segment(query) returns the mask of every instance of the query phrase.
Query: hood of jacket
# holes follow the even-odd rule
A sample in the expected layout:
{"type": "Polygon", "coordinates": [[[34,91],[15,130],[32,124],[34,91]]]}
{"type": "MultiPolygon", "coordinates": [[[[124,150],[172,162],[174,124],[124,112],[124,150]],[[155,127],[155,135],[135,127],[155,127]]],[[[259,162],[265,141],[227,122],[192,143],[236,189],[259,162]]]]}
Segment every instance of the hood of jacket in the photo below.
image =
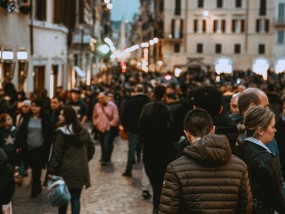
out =
{"type": "Polygon", "coordinates": [[[72,129],[72,127],[68,128],[66,127],[68,126],[64,126],[60,128],[59,127],[59,131],[61,131],[65,136],[67,141],[76,146],[80,146],[87,142],[88,142],[89,138],[89,133],[85,130],[84,129],[79,133],[74,133],[72,129]]]}
{"type": "Polygon", "coordinates": [[[230,145],[226,136],[222,135],[209,134],[204,137],[193,144],[192,144],[188,146],[184,149],[183,153],[191,159],[202,165],[222,165],[226,163],[230,159],[231,155],[232,154],[230,145]]]}

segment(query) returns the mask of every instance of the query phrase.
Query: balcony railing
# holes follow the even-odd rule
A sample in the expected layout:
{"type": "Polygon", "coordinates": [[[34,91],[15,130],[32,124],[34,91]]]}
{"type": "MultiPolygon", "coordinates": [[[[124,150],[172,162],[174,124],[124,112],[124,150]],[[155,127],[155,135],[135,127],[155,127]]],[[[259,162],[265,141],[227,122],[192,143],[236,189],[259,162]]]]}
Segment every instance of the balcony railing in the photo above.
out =
{"type": "Polygon", "coordinates": [[[283,20],[274,20],[274,26],[277,28],[284,28],[285,26],[285,19],[283,20]]]}

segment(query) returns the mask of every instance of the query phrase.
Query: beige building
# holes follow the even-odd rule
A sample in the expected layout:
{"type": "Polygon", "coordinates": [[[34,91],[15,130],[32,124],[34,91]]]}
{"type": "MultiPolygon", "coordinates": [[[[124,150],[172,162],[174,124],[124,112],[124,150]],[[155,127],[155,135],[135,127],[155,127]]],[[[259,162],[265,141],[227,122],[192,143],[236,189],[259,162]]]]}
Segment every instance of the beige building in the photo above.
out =
{"type": "Polygon", "coordinates": [[[0,88],[2,88],[4,83],[13,80],[13,81],[18,89],[22,89],[26,88],[25,80],[28,72],[27,71],[29,63],[30,49],[29,21],[29,16],[19,11],[18,7],[14,12],[8,13],[6,9],[0,7],[0,88]]]}
{"type": "Polygon", "coordinates": [[[275,8],[276,8],[275,12],[274,25],[275,29],[274,48],[274,55],[275,59],[274,60],[277,64],[281,59],[285,60],[285,0],[276,0],[275,3],[275,8]]]}
{"type": "MultiPolygon", "coordinates": [[[[275,51],[277,52],[276,44],[275,40],[276,36],[276,30],[274,26],[276,14],[276,2],[273,0],[193,0],[164,0],[164,36],[163,40],[164,48],[164,60],[167,70],[182,67],[186,70],[188,64],[196,61],[208,65],[213,70],[218,59],[222,57],[226,57],[234,70],[241,70],[251,69],[255,59],[261,57],[269,60],[271,68],[274,68],[275,51]]],[[[278,54],[282,55],[281,47],[278,54]]]]}

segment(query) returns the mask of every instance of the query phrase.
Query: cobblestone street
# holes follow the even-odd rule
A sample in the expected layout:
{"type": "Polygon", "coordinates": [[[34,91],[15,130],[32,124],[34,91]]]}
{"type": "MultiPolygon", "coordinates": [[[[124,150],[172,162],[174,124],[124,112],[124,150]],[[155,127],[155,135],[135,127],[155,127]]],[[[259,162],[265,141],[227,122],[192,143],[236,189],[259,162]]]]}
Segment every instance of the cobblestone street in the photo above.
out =
{"type": "MultiPolygon", "coordinates": [[[[100,148],[99,144],[96,144],[96,152],[94,157],[90,163],[90,170],[92,182],[92,186],[88,190],[83,190],[81,198],[81,214],[101,214],[120,213],[145,214],[152,213],[152,205],[151,200],[144,200],[141,195],[141,177],[142,167],[141,163],[134,166],[133,173],[133,178],[128,178],[121,176],[125,168],[126,164],[128,146],[127,145],[127,141],[123,141],[117,140],[114,147],[114,152],[112,158],[112,165],[102,167],[99,161],[100,155],[100,148]]],[[[57,213],[57,208],[51,206],[47,198],[47,192],[44,188],[41,195],[34,199],[30,199],[30,179],[28,176],[21,187],[17,187],[13,200],[13,214],[50,214],[57,213]]],[[[67,213],[71,213],[69,209],[67,213]]]]}

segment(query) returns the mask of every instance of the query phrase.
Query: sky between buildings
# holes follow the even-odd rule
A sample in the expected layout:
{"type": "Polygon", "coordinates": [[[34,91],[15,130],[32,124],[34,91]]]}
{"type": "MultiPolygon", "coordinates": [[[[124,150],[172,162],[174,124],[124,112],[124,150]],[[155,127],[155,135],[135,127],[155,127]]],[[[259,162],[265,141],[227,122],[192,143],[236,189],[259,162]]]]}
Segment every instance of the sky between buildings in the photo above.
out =
{"type": "Polygon", "coordinates": [[[114,21],[119,21],[123,19],[128,20],[126,21],[132,22],[133,18],[135,13],[138,13],[140,5],[140,4],[139,0],[112,0],[113,7],[111,11],[111,20],[114,21]]]}

